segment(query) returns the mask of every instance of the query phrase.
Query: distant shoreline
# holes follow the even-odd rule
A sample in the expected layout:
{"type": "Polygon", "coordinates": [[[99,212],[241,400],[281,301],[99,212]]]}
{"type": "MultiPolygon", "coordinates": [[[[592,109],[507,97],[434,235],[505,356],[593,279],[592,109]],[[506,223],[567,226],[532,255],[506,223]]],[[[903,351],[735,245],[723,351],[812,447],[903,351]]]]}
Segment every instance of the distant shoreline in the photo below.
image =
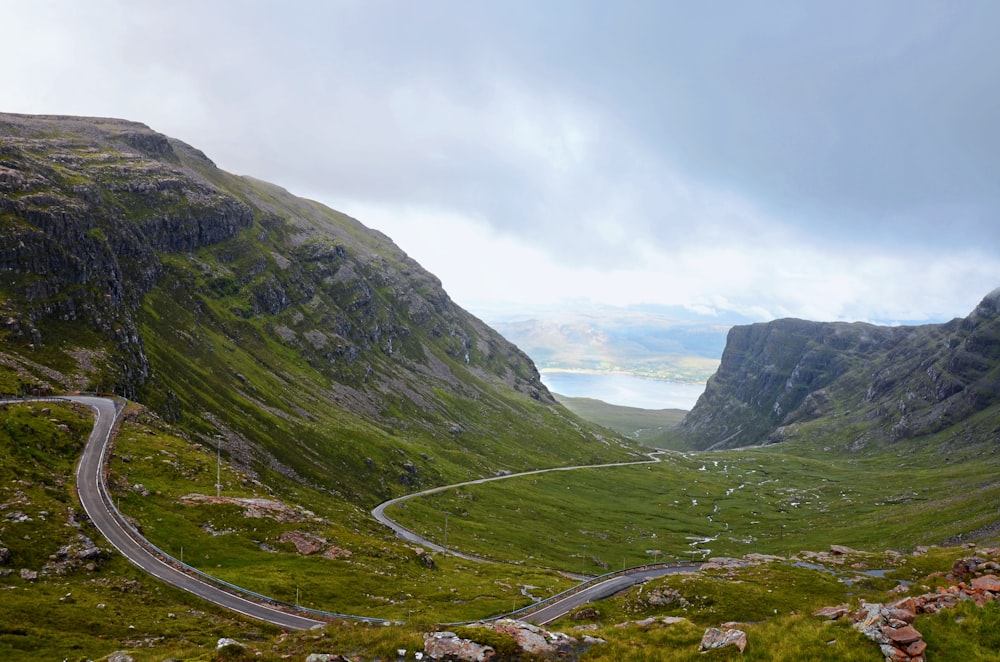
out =
{"type": "Polygon", "coordinates": [[[632,372],[624,370],[603,370],[580,368],[538,368],[540,373],[576,374],[602,376],[625,376],[640,379],[645,379],[684,385],[703,385],[707,383],[706,381],[685,381],[652,375],[632,372]]]}
{"type": "Polygon", "coordinates": [[[590,369],[561,369],[540,369],[542,383],[552,392],[568,398],[587,398],[614,405],[651,410],[674,409],[691,410],[706,388],[706,382],[685,382],[620,371],[605,371],[590,369]]]}

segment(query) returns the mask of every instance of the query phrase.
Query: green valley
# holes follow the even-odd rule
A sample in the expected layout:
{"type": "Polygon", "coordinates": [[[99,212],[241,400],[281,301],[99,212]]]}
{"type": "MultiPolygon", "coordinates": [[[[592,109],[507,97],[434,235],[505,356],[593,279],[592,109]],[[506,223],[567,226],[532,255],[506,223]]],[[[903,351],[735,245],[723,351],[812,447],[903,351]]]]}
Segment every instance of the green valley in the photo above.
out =
{"type": "MultiPolygon", "coordinates": [[[[223,172],[198,150],[132,121],[2,114],[0,123],[0,384],[0,485],[0,658],[146,660],[411,659],[443,630],[493,646],[502,659],[542,659],[513,645],[511,635],[474,624],[575,588],[580,578],[668,560],[708,565],[650,581],[596,604],[575,608],[548,628],[572,635],[578,644],[564,660],[879,660],[884,651],[847,621],[811,615],[821,607],[892,602],[931,593],[957,595],[1000,571],[1000,483],[996,445],[1000,407],[1000,292],[990,293],[968,317],[940,325],[898,327],[785,320],[734,327],[704,395],[691,412],[639,410],[550,394],[530,356],[450,300],[440,283],[387,238],[343,214],[264,182],[223,172]],[[180,564],[287,605],[340,614],[319,630],[288,631],[215,607],[143,573],[106,542],[81,508],[73,472],[92,426],[93,411],[59,399],[22,400],[82,391],[113,395],[124,407],[104,467],[110,501],[149,542],[180,564]],[[372,508],[390,498],[483,478],[503,479],[456,487],[396,504],[386,514],[439,546],[488,559],[481,562],[404,542],[370,516],[372,508]],[[748,648],[697,651],[704,631],[728,624],[748,635],[748,648]],[[509,478],[520,471],[574,468],[509,478]],[[385,618],[386,626],[348,617],[385,618]]],[[[979,587],[960,604],[913,615],[931,659],[995,660],[999,609],[979,587]]],[[[724,330],[676,326],[661,339],[653,326],[613,331],[634,344],[627,353],[664,350],[665,362],[704,379],[716,366],[710,351],[724,330]],[[690,356],[675,348],[696,341],[705,347],[690,356]]],[[[587,361],[586,344],[575,343],[566,354],[587,361]]],[[[587,334],[574,327],[553,330],[559,338],[587,334]]]]}

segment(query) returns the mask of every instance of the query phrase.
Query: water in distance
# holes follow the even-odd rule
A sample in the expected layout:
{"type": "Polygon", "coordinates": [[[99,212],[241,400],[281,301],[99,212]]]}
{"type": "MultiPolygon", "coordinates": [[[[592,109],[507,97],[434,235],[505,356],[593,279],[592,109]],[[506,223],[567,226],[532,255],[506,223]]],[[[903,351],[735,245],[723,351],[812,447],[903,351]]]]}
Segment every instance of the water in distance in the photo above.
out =
{"type": "Polygon", "coordinates": [[[676,409],[691,410],[705,388],[705,383],[682,383],[618,373],[601,373],[540,370],[542,382],[553,392],[564,396],[592,398],[616,405],[648,409],[676,409]]]}

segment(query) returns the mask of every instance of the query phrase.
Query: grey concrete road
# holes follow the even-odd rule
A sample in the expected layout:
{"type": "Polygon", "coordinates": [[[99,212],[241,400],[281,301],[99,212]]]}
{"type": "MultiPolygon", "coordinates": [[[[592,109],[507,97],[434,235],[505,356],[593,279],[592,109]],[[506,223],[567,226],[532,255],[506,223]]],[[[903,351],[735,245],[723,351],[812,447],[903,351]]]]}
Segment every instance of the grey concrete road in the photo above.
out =
{"type": "Polygon", "coordinates": [[[324,625],[324,621],[292,613],[244,598],[185,572],[151,551],[144,542],[111,507],[104,482],[104,460],[107,446],[117,415],[115,402],[107,398],[84,396],[68,396],[64,398],[92,407],[95,413],[95,424],[77,468],[77,489],[83,508],[95,526],[116,549],[138,567],[164,582],[192,593],[206,600],[249,617],[265,621],[286,629],[305,630],[324,625]]]}

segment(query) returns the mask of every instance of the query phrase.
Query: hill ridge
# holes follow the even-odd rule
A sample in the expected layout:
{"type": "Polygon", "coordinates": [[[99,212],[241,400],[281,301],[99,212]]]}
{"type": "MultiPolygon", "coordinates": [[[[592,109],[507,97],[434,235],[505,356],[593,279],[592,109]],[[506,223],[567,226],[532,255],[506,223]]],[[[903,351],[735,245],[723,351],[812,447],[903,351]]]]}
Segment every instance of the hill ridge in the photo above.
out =
{"type": "Polygon", "coordinates": [[[799,435],[805,428],[818,437],[845,443],[848,449],[858,450],[870,444],[880,445],[928,435],[964,421],[1000,403],[1000,288],[988,294],[968,316],[941,324],[889,327],[857,322],[811,322],[792,318],[731,328],[718,372],[707,383],[706,391],[678,428],[678,435],[697,448],[714,449],[773,443],[799,435]]]}

